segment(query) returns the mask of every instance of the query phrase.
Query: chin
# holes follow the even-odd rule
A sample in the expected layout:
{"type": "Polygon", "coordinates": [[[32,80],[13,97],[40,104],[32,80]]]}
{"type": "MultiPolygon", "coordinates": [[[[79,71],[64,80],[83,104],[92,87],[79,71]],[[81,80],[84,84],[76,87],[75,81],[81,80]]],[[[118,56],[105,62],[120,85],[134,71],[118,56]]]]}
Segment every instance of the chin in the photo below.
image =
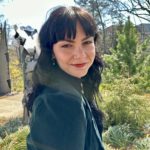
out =
{"type": "Polygon", "coordinates": [[[72,76],[78,77],[76,78],[81,78],[85,76],[86,76],[87,72],[83,73],[75,74],[72,76]]]}

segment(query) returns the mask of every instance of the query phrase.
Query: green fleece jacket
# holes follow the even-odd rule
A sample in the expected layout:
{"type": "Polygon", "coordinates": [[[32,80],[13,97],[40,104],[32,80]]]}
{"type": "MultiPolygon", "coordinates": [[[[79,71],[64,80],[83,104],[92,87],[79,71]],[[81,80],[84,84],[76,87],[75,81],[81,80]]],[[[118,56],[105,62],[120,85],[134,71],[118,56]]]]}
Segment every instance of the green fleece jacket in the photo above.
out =
{"type": "Polygon", "coordinates": [[[27,149],[30,150],[104,150],[104,148],[101,139],[101,133],[99,133],[95,120],[93,116],[89,105],[82,91],[81,80],[77,78],[71,76],[61,71],[57,75],[62,77],[55,82],[47,86],[44,86],[42,90],[35,99],[33,104],[32,115],[30,125],[30,132],[27,138],[27,149]]]}

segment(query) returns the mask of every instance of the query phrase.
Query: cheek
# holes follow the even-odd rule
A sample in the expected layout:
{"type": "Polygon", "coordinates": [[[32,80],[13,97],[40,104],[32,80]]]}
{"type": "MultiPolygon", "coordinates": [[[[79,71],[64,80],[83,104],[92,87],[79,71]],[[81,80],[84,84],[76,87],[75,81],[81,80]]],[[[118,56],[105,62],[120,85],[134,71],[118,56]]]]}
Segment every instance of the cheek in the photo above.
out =
{"type": "Polygon", "coordinates": [[[56,43],[53,47],[53,53],[56,60],[58,62],[63,58],[63,54],[61,53],[60,49],[56,43]]]}
{"type": "Polygon", "coordinates": [[[64,57],[64,56],[58,53],[54,53],[56,61],[59,62],[63,61],[64,57]]]}
{"type": "Polygon", "coordinates": [[[67,64],[69,62],[70,58],[71,57],[66,54],[61,52],[57,52],[59,53],[54,53],[55,57],[55,58],[57,62],[60,66],[64,64],[67,64]]]}
{"type": "Polygon", "coordinates": [[[91,57],[92,63],[93,63],[96,55],[95,50],[91,55],[91,57]]]}
{"type": "Polygon", "coordinates": [[[88,51],[88,54],[91,59],[94,60],[96,54],[95,47],[92,47],[92,49],[88,51]]]}

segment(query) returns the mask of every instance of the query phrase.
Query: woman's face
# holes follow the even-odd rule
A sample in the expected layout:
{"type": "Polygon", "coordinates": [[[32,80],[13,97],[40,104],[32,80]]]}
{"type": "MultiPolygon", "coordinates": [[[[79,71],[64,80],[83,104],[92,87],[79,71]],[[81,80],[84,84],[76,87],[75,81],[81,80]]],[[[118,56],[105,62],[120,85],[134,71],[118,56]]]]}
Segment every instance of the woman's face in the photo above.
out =
{"type": "Polygon", "coordinates": [[[53,49],[54,55],[59,66],[63,71],[75,77],[80,78],[86,75],[89,69],[93,63],[95,56],[95,50],[94,37],[87,37],[84,31],[79,23],[77,23],[77,31],[75,39],[65,39],[61,41],[59,41],[55,44],[53,45],[53,49]]]}

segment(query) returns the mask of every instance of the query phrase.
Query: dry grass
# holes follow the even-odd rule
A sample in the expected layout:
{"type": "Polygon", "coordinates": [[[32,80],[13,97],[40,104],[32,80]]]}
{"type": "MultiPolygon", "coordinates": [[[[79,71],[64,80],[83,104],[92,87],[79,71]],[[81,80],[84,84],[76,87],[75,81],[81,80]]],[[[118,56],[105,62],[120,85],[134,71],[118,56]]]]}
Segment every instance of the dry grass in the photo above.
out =
{"type": "Polygon", "coordinates": [[[3,124],[4,123],[11,118],[17,117],[18,116],[22,116],[23,110],[22,104],[22,100],[23,94],[21,93],[17,94],[14,94],[6,96],[4,96],[0,97],[0,124],[3,124]]]}

